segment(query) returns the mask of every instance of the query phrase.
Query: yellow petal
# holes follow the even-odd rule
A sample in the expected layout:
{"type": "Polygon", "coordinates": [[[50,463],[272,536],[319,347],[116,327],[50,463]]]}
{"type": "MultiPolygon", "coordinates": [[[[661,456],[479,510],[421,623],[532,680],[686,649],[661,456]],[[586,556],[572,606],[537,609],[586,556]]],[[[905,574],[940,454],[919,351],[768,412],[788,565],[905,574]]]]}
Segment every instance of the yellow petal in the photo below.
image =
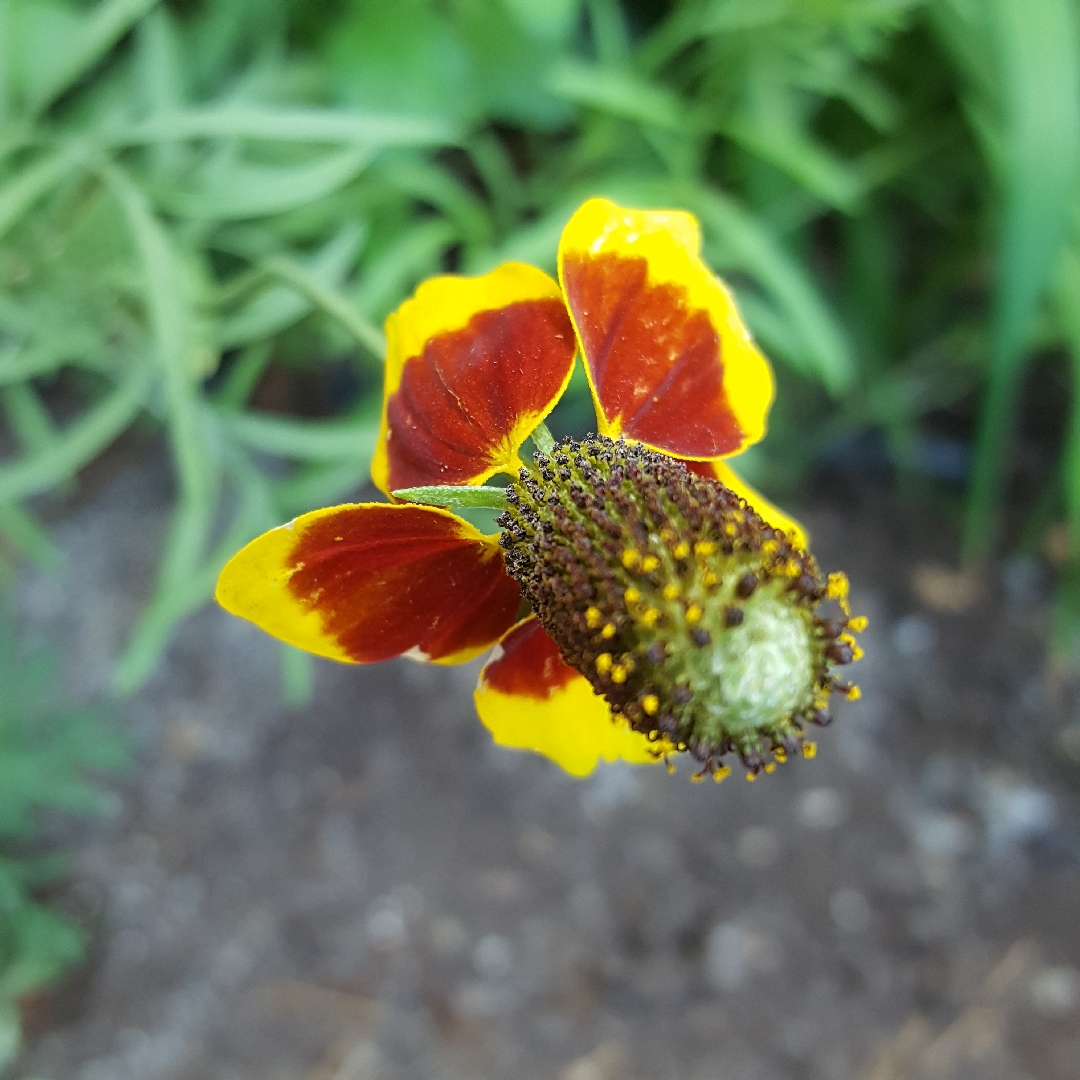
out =
{"type": "Polygon", "coordinates": [[[625,721],[613,717],[605,701],[595,694],[589,682],[563,663],[557,648],[533,616],[508,631],[483,669],[475,695],[477,714],[498,745],[541,753],[575,776],[582,777],[592,772],[600,761],[624,760],[637,764],[652,764],[659,760],[658,746],[630,729],[625,721]]]}

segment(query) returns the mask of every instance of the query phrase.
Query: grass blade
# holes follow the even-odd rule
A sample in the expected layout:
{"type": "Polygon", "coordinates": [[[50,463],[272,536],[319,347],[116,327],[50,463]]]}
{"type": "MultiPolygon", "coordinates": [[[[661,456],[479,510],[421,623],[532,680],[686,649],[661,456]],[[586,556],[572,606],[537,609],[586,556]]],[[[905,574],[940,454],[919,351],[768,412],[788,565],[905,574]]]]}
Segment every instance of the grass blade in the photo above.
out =
{"type": "Polygon", "coordinates": [[[31,89],[28,103],[32,111],[41,112],[81,78],[108,53],[125,33],[145,14],[157,4],[159,0],[104,0],[84,19],[81,31],[74,40],[54,44],[46,62],[43,54],[36,56],[34,61],[38,72],[36,84],[31,89]]]}
{"type": "Polygon", "coordinates": [[[109,130],[102,138],[107,145],[119,146],[177,140],[235,138],[305,143],[356,144],[372,147],[405,146],[431,146],[456,142],[460,136],[457,128],[441,118],[398,116],[369,112],[324,109],[274,108],[243,104],[232,104],[157,115],[140,123],[109,130]]]}
{"type": "Polygon", "coordinates": [[[964,555],[970,561],[987,555],[992,548],[1005,458],[1027,341],[1038,303],[1060,253],[1080,158],[1080,61],[1077,54],[1076,25],[1071,0],[999,0],[984,7],[985,17],[992,19],[999,60],[1003,98],[1002,181],[1005,207],[999,245],[988,384],[981,412],[973,475],[964,524],[964,555]]]}
{"type": "Polygon", "coordinates": [[[333,193],[354,179],[370,164],[375,152],[371,147],[353,146],[298,165],[274,167],[231,161],[224,167],[216,164],[209,166],[195,182],[181,189],[163,190],[157,194],[158,201],[176,215],[207,221],[242,220],[282,213],[308,204],[333,193]]]}
{"type": "Polygon", "coordinates": [[[0,189],[0,238],[4,235],[34,204],[62,180],[70,177],[72,170],[84,157],[81,148],[70,145],[21,170],[0,189]]]}
{"type": "Polygon", "coordinates": [[[304,461],[320,461],[335,462],[370,457],[379,429],[379,418],[343,421],[329,420],[306,420],[249,412],[220,415],[220,425],[226,434],[249,449],[276,456],[304,461]]]}
{"type": "Polygon", "coordinates": [[[553,69],[547,80],[547,88],[556,95],[576,104],[597,109],[610,115],[682,134],[686,133],[689,125],[687,104],[667,89],[650,83],[631,71],[596,67],[576,60],[564,60],[553,69]]]}
{"type": "Polygon", "coordinates": [[[299,289],[317,306],[338,320],[355,338],[365,348],[381,362],[386,352],[386,342],[383,333],[365,319],[342,293],[324,285],[305,268],[292,260],[282,257],[271,257],[262,264],[267,271],[299,289]]]}
{"type": "Polygon", "coordinates": [[[59,434],[51,445],[41,453],[12,464],[0,466],[0,504],[17,502],[61,484],[94,458],[132,423],[141,410],[151,382],[151,373],[147,366],[135,365],[121,385],[108,397],[66,430],[59,434]]]}
{"type": "MultiPolygon", "coordinates": [[[[276,334],[306,316],[316,305],[307,293],[294,287],[277,286],[266,290],[233,315],[219,323],[217,339],[222,348],[232,347],[276,334]]],[[[314,282],[325,288],[336,289],[341,286],[354,266],[364,238],[364,231],[354,223],[348,223],[311,258],[294,260],[295,265],[302,267],[314,282]]]]}

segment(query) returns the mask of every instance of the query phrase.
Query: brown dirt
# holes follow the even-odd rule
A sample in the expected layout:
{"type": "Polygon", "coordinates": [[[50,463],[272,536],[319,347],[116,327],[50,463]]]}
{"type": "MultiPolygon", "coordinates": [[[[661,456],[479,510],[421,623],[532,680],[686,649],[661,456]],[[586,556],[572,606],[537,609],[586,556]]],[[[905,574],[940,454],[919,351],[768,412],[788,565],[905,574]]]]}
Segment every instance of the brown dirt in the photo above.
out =
{"type": "MultiPolygon", "coordinates": [[[[78,870],[70,894],[97,934],[93,963],[50,1002],[45,1027],[12,1075],[47,1080],[672,1080],[1077,1080],[1080,1076],[1080,729],[1065,684],[1046,675],[1049,581],[1039,563],[1011,560],[974,588],[947,573],[954,541],[927,519],[873,493],[802,509],[824,567],[849,569],[855,609],[871,616],[858,676],[865,695],[821,735],[819,756],[754,783],[689,784],[689,769],[607,767],[579,782],[537,757],[494,749],[471,711],[476,666],[447,670],[398,662],[362,670],[319,664],[312,704],[294,711],[279,704],[276,645],[242,622],[208,609],[185,625],[156,678],[125,710],[140,762],[109,820],[71,829],[78,870]]],[[[27,622],[64,638],[74,693],[97,693],[149,586],[169,488],[163,466],[139,465],[109,478],[57,528],[71,565],[63,577],[27,576],[21,598],[27,622]]]]}

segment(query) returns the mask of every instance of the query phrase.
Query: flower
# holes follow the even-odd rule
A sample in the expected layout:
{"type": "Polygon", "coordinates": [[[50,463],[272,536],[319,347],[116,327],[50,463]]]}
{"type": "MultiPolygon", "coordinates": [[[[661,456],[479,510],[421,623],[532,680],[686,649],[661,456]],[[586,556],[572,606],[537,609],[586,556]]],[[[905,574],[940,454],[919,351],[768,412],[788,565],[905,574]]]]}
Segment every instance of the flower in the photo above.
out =
{"type": "Polygon", "coordinates": [[[494,645],[475,694],[478,713],[497,743],[543,753],[574,775],[586,775],[602,759],[648,763],[688,750],[716,780],[729,774],[724,755],[737,754],[752,779],[795,754],[814,756],[805,725],[828,723],[827,700],[834,691],[857,697],[857,688],[837,681],[835,668],[861,656],[854,637],[866,620],[850,618],[844,575],[822,576],[798,525],[741,481],[726,461],[762,437],[774,390],[772,371],[742,322],[729,291],[701,261],[698,222],[683,212],[630,210],[593,198],[577,209],[559,244],[559,284],[534,267],[510,262],[481,277],[440,276],[425,282],[388,319],[383,415],[372,471],[375,484],[395,502],[345,505],[314,511],[259,537],[232,558],[221,574],[216,595],[223,607],[293,645],[343,662],[368,663],[400,656],[443,664],[467,661],[494,645]],[[568,385],[580,350],[596,408],[599,436],[554,446],[542,423],[568,385]],[[476,500],[503,507],[499,535],[486,535],[446,508],[476,500]],[[540,450],[528,465],[518,455],[530,435],[540,450]],[[513,477],[505,490],[482,486],[496,472],[513,477]],[[817,611],[828,600],[839,604],[840,618],[823,618],[817,611]]]}

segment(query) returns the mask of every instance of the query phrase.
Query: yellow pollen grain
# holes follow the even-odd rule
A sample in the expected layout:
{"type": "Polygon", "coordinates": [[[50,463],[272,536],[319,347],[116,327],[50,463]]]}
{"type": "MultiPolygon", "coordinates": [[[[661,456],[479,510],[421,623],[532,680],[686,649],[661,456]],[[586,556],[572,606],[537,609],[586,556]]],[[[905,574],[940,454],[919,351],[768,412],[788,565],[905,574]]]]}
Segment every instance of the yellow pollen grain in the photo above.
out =
{"type": "Polygon", "coordinates": [[[699,622],[703,614],[703,610],[700,605],[695,603],[690,605],[686,610],[685,615],[686,622],[693,624],[699,622]]]}
{"type": "Polygon", "coordinates": [[[627,668],[622,664],[615,664],[611,669],[610,676],[613,682],[617,684],[625,683],[627,676],[627,668]]]}
{"type": "Polygon", "coordinates": [[[788,560],[784,567],[784,574],[789,577],[794,578],[799,576],[802,571],[801,564],[793,558],[788,560]]]}
{"type": "Polygon", "coordinates": [[[715,782],[720,783],[731,774],[731,768],[727,766],[724,766],[714,771],[712,775],[715,782]]]}
{"type": "Polygon", "coordinates": [[[614,623],[608,622],[603,627],[601,631],[601,637],[606,640],[607,640],[615,636],[616,631],[616,627],[614,623]]]}
{"type": "Polygon", "coordinates": [[[705,778],[706,774],[703,772],[692,774],[690,778],[692,783],[698,783],[702,782],[705,778]]]}
{"type": "Polygon", "coordinates": [[[857,645],[853,645],[852,650],[852,658],[853,662],[861,659],[865,654],[863,649],[857,645]]]}
{"type": "Polygon", "coordinates": [[[674,557],[680,559],[686,558],[690,553],[690,544],[684,540],[678,543],[673,550],[674,557]]]}
{"type": "Polygon", "coordinates": [[[595,606],[591,606],[586,610],[585,617],[588,628],[593,629],[597,628],[603,620],[602,612],[595,606]]]}
{"type": "Polygon", "coordinates": [[[659,618],[661,613],[658,609],[650,607],[645,610],[640,616],[640,622],[645,626],[650,628],[655,625],[659,618]]]}
{"type": "Polygon", "coordinates": [[[736,524],[729,522],[724,527],[724,533],[728,536],[734,536],[737,531],[736,524]]]}
{"type": "Polygon", "coordinates": [[[777,762],[781,764],[787,762],[787,755],[786,750],[782,747],[778,747],[774,749],[774,756],[777,762]]]}
{"type": "Polygon", "coordinates": [[[659,707],[659,699],[657,695],[653,694],[647,694],[641,700],[642,707],[646,714],[651,716],[657,714],[659,707]]]}
{"type": "Polygon", "coordinates": [[[856,701],[860,699],[862,695],[861,689],[856,685],[852,685],[846,692],[847,699],[851,701],[856,701]]]}
{"type": "Polygon", "coordinates": [[[653,555],[648,555],[643,560],[641,566],[642,572],[649,573],[656,569],[660,564],[659,558],[653,555]]]}
{"type": "Polygon", "coordinates": [[[778,549],[778,544],[772,539],[764,541],[761,548],[762,552],[768,555],[774,554],[778,549]]]}
{"type": "Polygon", "coordinates": [[[866,616],[859,615],[847,621],[847,628],[854,633],[861,633],[868,627],[868,620],[866,616]]]}
{"type": "Polygon", "coordinates": [[[807,741],[802,744],[802,756],[808,760],[812,759],[816,756],[817,750],[817,746],[815,742],[811,741],[807,741]]]}
{"type": "Polygon", "coordinates": [[[841,609],[845,615],[850,615],[850,607],[848,603],[849,583],[846,576],[842,571],[829,574],[826,594],[827,598],[838,601],[841,609]]]}
{"type": "Polygon", "coordinates": [[[713,554],[717,549],[717,545],[711,541],[700,541],[694,544],[694,553],[699,556],[707,556],[713,554]]]}
{"type": "Polygon", "coordinates": [[[674,584],[667,584],[663,590],[663,595],[666,600],[672,601],[678,598],[680,594],[679,586],[674,584]]]}
{"type": "Polygon", "coordinates": [[[676,768],[675,764],[665,757],[664,760],[665,767],[668,773],[669,774],[673,774],[676,772],[676,768]]]}
{"type": "Polygon", "coordinates": [[[601,675],[605,675],[611,670],[613,663],[613,659],[611,653],[603,653],[598,656],[595,662],[596,671],[601,675]]]}
{"type": "Polygon", "coordinates": [[[754,771],[749,771],[746,775],[746,780],[752,783],[757,779],[757,775],[754,771]]]}
{"type": "Polygon", "coordinates": [[[639,552],[632,548],[627,548],[622,551],[621,559],[622,563],[626,569],[633,569],[642,560],[639,552]]]}
{"type": "Polygon", "coordinates": [[[624,592],[624,599],[627,604],[633,604],[637,602],[641,599],[641,593],[636,587],[629,587],[624,592]]]}
{"type": "Polygon", "coordinates": [[[719,577],[715,572],[707,571],[702,576],[702,582],[704,586],[710,588],[719,583],[719,577]]]}
{"type": "Polygon", "coordinates": [[[764,770],[768,775],[774,772],[776,767],[775,763],[769,762],[764,765],[764,770]]]}

